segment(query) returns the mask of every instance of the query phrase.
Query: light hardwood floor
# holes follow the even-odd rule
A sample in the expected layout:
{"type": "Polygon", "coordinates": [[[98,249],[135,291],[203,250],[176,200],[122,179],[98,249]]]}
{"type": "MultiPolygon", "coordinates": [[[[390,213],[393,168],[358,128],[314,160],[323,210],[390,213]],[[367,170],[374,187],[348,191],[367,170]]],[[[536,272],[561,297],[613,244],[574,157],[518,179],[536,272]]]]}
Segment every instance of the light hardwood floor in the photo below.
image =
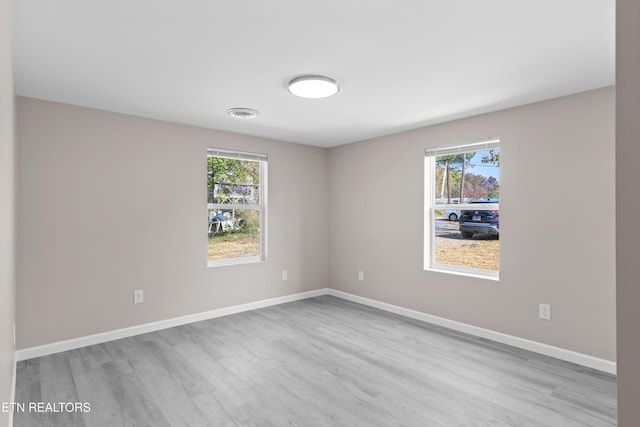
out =
{"type": "Polygon", "coordinates": [[[444,329],[333,297],[325,296],[233,315],[24,361],[17,364],[16,402],[90,402],[90,413],[15,413],[15,426],[295,426],[552,426],[616,426],[616,382],[613,376],[541,355],[444,329]]]}

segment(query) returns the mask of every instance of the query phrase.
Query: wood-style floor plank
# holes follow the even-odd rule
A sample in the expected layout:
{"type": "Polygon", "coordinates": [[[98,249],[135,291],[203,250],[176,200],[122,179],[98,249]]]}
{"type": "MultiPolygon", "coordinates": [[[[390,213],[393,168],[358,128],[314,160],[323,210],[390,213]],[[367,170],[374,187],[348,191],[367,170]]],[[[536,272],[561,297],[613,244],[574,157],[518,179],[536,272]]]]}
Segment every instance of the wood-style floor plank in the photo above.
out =
{"type": "Polygon", "coordinates": [[[16,412],[14,426],[217,426],[221,427],[244,426],[369,426],[511,426],[553,427],[576,426],[616,426],[616,377],[541,355],[442,328],[332,297],[325,296],[233,315],[87,347],[17,363],[16,402],[89,402],[91,412],[57,413],[16,412]]]}

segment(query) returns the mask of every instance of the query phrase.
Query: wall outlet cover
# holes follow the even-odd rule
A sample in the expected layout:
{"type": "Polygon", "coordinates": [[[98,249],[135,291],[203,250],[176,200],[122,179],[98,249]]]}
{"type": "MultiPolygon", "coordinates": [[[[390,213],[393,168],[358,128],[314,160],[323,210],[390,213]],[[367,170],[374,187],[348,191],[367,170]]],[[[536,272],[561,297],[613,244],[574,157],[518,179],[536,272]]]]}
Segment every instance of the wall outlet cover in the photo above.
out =
{"type": "Polygon", "coordinates": [[[142,289],[138,290],[134,290],[134,304],[144,303],[144,298],[143,291],[142,289]]]}
{"type": "Polygon", "coordinates": [[[547,304],[540,303],[539,306],[539,318],[546,320],[551,320],[551,305],[547,304]]]}

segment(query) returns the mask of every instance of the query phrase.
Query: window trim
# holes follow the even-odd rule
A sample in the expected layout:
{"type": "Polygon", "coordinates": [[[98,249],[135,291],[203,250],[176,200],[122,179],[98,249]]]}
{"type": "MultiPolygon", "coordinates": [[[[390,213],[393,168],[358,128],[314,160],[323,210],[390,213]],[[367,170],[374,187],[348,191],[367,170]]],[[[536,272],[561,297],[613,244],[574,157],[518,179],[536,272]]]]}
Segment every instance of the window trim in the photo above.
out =
{"type": "Polygon", "coordinates": [[[488,141],[438,148],[425,149],[424,166],[424,239],[423,270],[486,279],[499,281],[500,270],[496,271],[436,263],[435,258],[436,251],[435,238],[435,211],[452,209],[459,210],[478,208],[485,208],[490,209],[495,208],[497,204],[471,204],[467,203],[449,204],[436,204],[436,179],[436,157],[444,155],[457,154],[474,151],[485,151],[491,149],[500,148],[500,139],[490,137],[488,141]]]}
{"type": "Polygon", "coordinates": [[[207,203],[207,210],[212,209],[258,210],[260,217],[260,254],[252,256],[230,258],[217,260],[209,260],[207,255],[207,267],[212,267],[247,264],[267,261],[267,250],[268,246],[267,241],[268,207],[268,158],[267,154],[254,153],[223,149],[207,147],[207,164],[209,157],[219,157],[232,159],[256,161],[260,163],[260,178],[259,193],[258,197],[259,203],[255,204],[231,204],[207,203]]]}

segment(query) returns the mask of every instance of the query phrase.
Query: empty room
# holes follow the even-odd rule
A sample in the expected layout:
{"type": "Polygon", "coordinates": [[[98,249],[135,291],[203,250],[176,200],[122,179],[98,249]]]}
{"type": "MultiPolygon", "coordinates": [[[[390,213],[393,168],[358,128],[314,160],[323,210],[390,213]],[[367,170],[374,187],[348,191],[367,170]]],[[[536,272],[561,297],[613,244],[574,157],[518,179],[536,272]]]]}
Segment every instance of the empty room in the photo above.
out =
{"type": "Polygon", "coordinates": [[[272,2],[0,0],[0,426],[640,426],[640,280],[640,231],[633,220],[640,207],[640,55],[640,4],[632,0],[400,2],[382,1],[272,2]]]}

